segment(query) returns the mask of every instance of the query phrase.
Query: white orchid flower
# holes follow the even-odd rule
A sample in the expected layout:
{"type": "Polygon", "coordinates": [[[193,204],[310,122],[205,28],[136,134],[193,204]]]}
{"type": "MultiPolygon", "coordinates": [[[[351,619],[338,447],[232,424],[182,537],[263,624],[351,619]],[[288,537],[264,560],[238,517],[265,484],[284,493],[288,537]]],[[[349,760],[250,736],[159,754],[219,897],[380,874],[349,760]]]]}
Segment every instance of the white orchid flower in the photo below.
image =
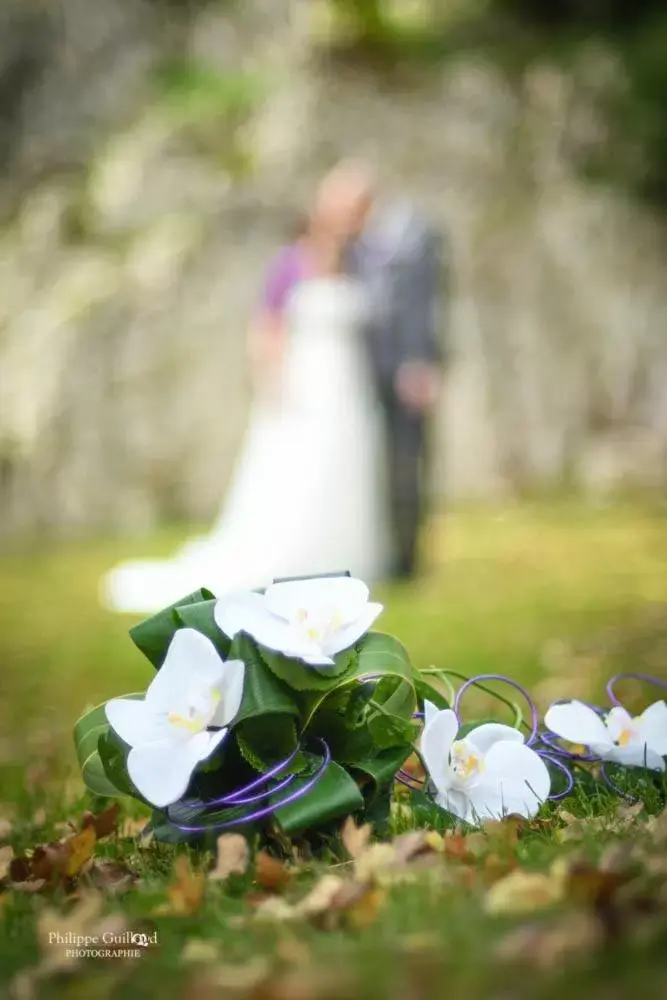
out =
{"type": "Polygon", "coordinates": [[[639,717],[633,717],[621,706],[614,707],[603,718],[589,706],[577,700],[565,703],[552,705],[546,713],[544,721],[547,728],[564,740],[587,747],[603,760],[627,766],[645,766],[650,769],[665,771],[665,764],[663,758],[667,753],[667,704],[661,700],[651,704],[639,717]]]}
{"type": "Polygon", "coordinates": [[[439,710],[431,703],[425,701],[425,724],[421,740],[420,751],[429,776],[436,790],[435,801],[439,806],[468,823],[475,824],[491,819],[500,819],[512,813],[531,819],[550,795],[551,781],[546,765],[536,752],[526,746],[522,735],[517,729],[498,723],[482,724],[460,739],[456,739],[459,725],[456,714],[451,709],[439,710]]]}
{"type": "Polygon", "coordinates": [[[187,790],[192,774],[199,763],[209,757],[227,735],[229,725],[238,713],[242,700],[245,666],[241,660],[222,661],[211,640],[194,629],[184,628],[174,634],[163,664],[141,700],[120,698],[109,701],[106,706],[106,717],[118,736],[131,747],[127,760],[127,769],[132,782],[143,797],[157,807],[163,807],[179,800],[187,790]]]}
{"type": "Polygon", "coordinates": [[[312,666],[331,666],[336,654],[350,647],[367,632],[383,609],[381,604],[369,602],[369,588],[360,580],[347,577],[317,578],[273,584],[262,594],[250,592],[220,598],[215,605],[215,621],[223,633],[230,638],[241,632],[247,633],[260,645],[291,658],[299,659],[312,666]]]}

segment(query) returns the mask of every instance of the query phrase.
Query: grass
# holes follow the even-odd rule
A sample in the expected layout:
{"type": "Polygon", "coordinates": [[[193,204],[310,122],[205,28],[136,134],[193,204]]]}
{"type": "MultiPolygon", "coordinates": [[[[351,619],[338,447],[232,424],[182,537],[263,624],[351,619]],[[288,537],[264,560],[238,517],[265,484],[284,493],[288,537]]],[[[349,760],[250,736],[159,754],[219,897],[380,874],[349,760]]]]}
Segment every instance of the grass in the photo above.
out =
{"type": "MultiPolygon", "coordinates": [[[[613,955],[594,951],[559,970],[500,964],[493,957],[494,947],[516,926],[518,918],[498,918],[485,913],[486,886],[482,862],[462,867],[467,876],[446,884],[430,870],[407,885],[390,886],[382,902],[351,907],[328,931],[309,924],[247,923],[250,876],[207,885],[205,896],[189,915],[154,916],[174,882],[174,849],[114,835],[98,845],[98,854],[127,865],[141,877],[138,886],[104,905],[133,923],[149,920],[158,929],[159,945],[138,962],[80,962],[71,971],[18,982],[27,995],[75,997],[140,996],[194,997],[235,996],[257,1000],[315,1000],[346,996],[513,998],[560,996],[565,988],[575,997],[612,998],[623,996],[640,962],[643,997],[660,996],[660,978],[667,970],[663,936],[646,934],[637,942],[630,933],[613,955]],[[269,962],[271,982],[262,980],[262,962],[269,962]]],[[[435,521],[425,541],[430,571],[418,584],[385,589],[382,628],[401,637],[419,668],[434,665],[470,673],[505,673],[529,685],[543,703],[559,695],[601,696],[604,679],[617,670],[667,671],[667,537],[662,510],[630,504],[597,509],[567,502],[459,510],[435,521]]],[[[145,686],[152,672],[126,636],[132,619],[107,615],[96,603],[99,575],[122,556],[169,553],[183,534],[172,530],[145,542],[81,541],[15,548],[0,559],[0,652],[2,656],[0,775],[4,813],[12,820],[8,837],[16,852],[50,840],[64,819],[79,821],[87,802],[75,773],[70,727],[86,705],[145,686]]],[[[561,844],[562,812],[550,807],[546,821],[529,828],[511,850],[525,868],[546,872],[554,860],[575,849],[596,865],[609,840],[618,837],[618,800],[606,793],[566,804],[571,813],[608,816],[610,831],[586,824],[575,843],[561,844]]],[[[50,906],[63,915],[75,906],[62,889],[51,895],[7,892],[0,895],[0,981],[8,981],[41,960],[37,932],[50,906]]],[[[305,864],[287,893],[298,898],[317,880],[325,862],[305,864]]],[[[328,861],[346,874],[345,852],[334,841],[328,861]]],[[[649,813],[659,810],[662,795],[651,786],[644,793],[649,813]]],[[[395,829],[414,825],[413,815],[399,813],[395,829]]],[[[211,861],[192,857],[195,872],[211,861]]]]}

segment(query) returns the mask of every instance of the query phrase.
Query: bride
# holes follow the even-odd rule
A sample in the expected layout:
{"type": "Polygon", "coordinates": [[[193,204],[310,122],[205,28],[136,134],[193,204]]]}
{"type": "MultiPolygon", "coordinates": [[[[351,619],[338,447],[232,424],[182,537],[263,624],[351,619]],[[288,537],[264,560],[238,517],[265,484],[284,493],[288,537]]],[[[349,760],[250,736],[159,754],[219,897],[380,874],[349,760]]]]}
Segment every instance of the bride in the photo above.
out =
{"type": "Polygon", "coordinates": [[[305,231],[296,244],[282,250],[282,272],[289,263],[295,276],[251,331],[249,343],[256,393],[247,433],[223,509],[209,535],[189,542],[172,559],[124,562],[107,574],[102,583],[102,601],[114,611],[146,613],[159,610],[202,586],[218,594],[235,589],[265,586],[275,578],[346,571],[369,582],[385,577],[391,560],[384,468],[385,445],[364,339],[369,307],[365,288],[343,271],[344,248],[360,222],[365,194],[339,188],[333,177],[321,187],[305,231]]]}

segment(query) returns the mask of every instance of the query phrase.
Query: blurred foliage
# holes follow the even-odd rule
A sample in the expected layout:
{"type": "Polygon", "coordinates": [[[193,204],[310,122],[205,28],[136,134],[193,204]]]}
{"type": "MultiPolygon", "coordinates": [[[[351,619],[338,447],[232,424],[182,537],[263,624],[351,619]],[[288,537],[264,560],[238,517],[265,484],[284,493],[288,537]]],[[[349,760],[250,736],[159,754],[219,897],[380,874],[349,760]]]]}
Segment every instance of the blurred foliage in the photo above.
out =
{"type": "Polygon", "coordinates": [[[481,52],[506,71],[520,72],[536,59],[549,59],[571,64],[591,42],[604,44],[618,61],[618,74],[599,105],[607,128],[607,138],[595,148],[586,150],[579,165],[588,175],[624,187],[656,208],[667,209],[667,4],[662,0],[499,0],[448,0],[442,3],[421,3],[418,28],[401,16],[402,9],[410,10],[412,4],[387,3],[383,0],[330,0],[331,9],[352,28],[356,46],[365,53],[382,54],[396,67],[408,59],[428,61],[445,59],[464,50],[481,52]]]}
{"type": "Polygon", "coordinates": [[[243,142],[243,127],[267,95],[267,81],[258,73],[244,72],[222,73],[188,60],[170,60],[162,65],[157,74],[157,83],[162,95],[162,104],[166,112],[187,136],[194,150],[218,162],[232,177],[244,176],[251,167],[250,155],[243,142]]]}

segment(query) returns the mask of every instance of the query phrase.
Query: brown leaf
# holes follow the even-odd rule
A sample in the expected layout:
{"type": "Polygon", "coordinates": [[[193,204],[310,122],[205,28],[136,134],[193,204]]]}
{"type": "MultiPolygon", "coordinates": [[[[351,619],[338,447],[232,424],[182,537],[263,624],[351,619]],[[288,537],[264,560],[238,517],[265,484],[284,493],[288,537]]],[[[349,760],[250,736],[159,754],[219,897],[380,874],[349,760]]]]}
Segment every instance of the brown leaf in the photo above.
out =
{"type": "Polygon", "coordinates": [[[322,877],[308,894],[295,907],[296,916],[311,918],[317,918],[331,909],[338,894],[345,883],[339,876],[328,874],[322,877]]]}
{"type": "Polygon", "coordinates": [[[117,894],[123,892],[136,882],[136,876],[128,867],[121,863],[104,859],[94,861],[88,876],[93,885],[112,894],[117,894]]]}
{"type": "Polygon", "coordinates": [[[15,892],[28,893],[36,893],[42,891],[47,885],[46,880],[42,879],[34,879],[36,880],[17,881],[15,882],[10,880],[6,883],[8,888],[15,892]]]}
{"type": "Polygon", "coordinates": [[[223,880],[234,874],[241,876],[245,874],[249,865],[250,853],[247,840],[239,834],[227,833],[219,836],[217,840],[217,856],[215,866],[208,875],[209,879],[216,880],[223,880]]]}
{"type": "Polygon", "coordinates": [[[489,841],[491,847],[497,851],[502,850],[513,851],[517,844],[522,833],[529,825],[528,821],[523,817],[515,815],[509,815],[501,820],[491,820],[484,823],[482,829],[489,841]]]}
{"type": "Polygon", "coordinates": [[[476,854],[472,851],[470,842],[473,837],[484,838],[480,841],[473,841],[473,845],[476,843],[486,846],[486,838],[481,834],[472,834],[467,837],[449,830],[444,838],[444,853],[446,859],[467,864],[475,863],[476,859],[476,854]]]}
{"type": "Polygon", "coordinates": [[[340,889],[334,898],[332,905],[332,911],[345,915],[345,923],[353,929],[360,929],[368,926],[375,921],[386,899],[386,890],[368,885],[363,885],[353,882],[347,882],[340,889]]]}
{"type": "Polygon", "coordinates": [[[125,817],[119,826],[118,832],[120,837],[124,839],[136,838],[142,836],[150,817],[143,817],[137,818],[129,817],[125,817]]]}
{"type": "Polygon", "coordinates": [[[82,830],[92,826],[95,832],[97,839],[101,839],[115,832],[117,828],[120,811],[120,807],[119,803],[114,803],[99,814],[95,815],[90,812],[85,813],[82,822],[82,830]]]}
{"type": "Polygon", "coordinates": [[[358,827],[351,816],[347,818],[343,827],[341,836],[343,844],[351,858],[356,860],[361,857],[368,845],[372,831],[372,824],[365,824],[358,827]]]}
{"type": "Polygon", "coordinates": [[[487,892],[485,904],[486,911],[494,915],[530,912],[552,906],[564,897],[564,880],[555,873],[545,874],[517,869],[497,881],[487,892]]]}
{"type": "Polygon", "coordinates": [[[398,864],[408,864],[426,855],[444,854],[446,849],[444,839],[434,831],[417,830],[401,835],[394,840],[392,845],[395,853],[395,859],[398,864]]]}
{"type": "Polygon", "coordinates": [[[500,961],[527,964],[545,970],[561,967],[564,961],[571,956],[596,950],[601,944],[601,936],[598,925],[588,914],[568,914],[565,920],[554,926],[531,925],[518,928],[501,941],[495,950],[495,955],[500,961]]]}
{"type": "Polygon", "coordinates": [[[168,901],[156,908],[155,913],[161,915],[192,915],[198,911],[203,903],[205,891],[205,878],[203,874],[193,871],[187,857],[180,855],[174,865],[176,881],[167,888],[168,901]]]}
{"type": "Polygon", "coordinates": [[[256,862],[255,881],[261,888],[273,892],[279,892],[291,881],[291,873],[286,867],[284,863],[263,851],[257,853],[256,862]]]}
{"type": "Polygon", "coordinates": [[[13,847],[9,846],[2,846],[0,849],[0,880],[3,880],[9,874],[11,863],[14,857],[13,847]]]}
{"type": "Polygon", "coordinates": [[[97,838],[94,825],[90,825],[64,842],[64,847],[67,853],[64,871],[67,876],[74,876],[80,873],[90,860],[93,854],[97,838]]]}
{"type": "Polygon", "coordinates": [[[69,856],[69,852],[63,841],[37,847],[28,861],[30,868],[29,878],[43,879],[47,882],[56,883],[64,876],[69,856]]]}

